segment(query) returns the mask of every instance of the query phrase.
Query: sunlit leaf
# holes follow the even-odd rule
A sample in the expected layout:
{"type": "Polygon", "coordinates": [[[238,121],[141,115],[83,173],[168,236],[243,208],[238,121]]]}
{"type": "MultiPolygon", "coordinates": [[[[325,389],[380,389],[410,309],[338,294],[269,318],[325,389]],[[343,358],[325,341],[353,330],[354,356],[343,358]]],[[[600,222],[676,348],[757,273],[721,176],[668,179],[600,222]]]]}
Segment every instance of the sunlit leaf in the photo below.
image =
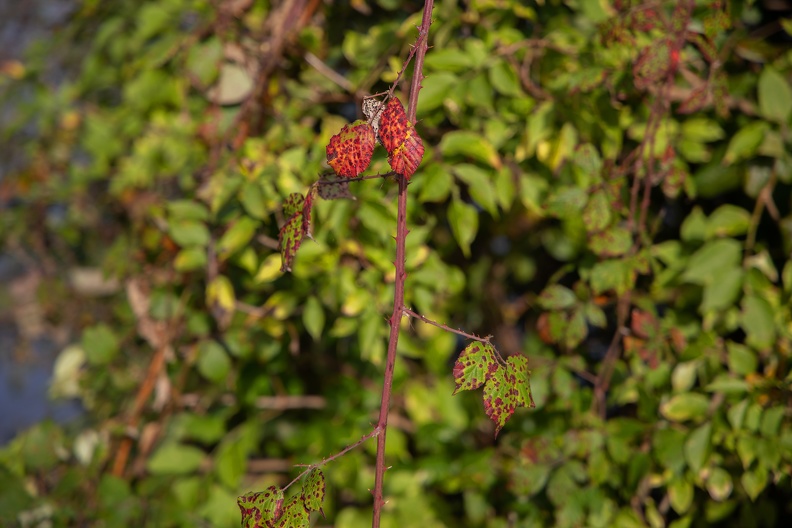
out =
{"type": "Polygon", "coordinates": [[[474,341],[469,344],[460,354],[454,366],[453,371],[456,387],[453,394],[455,394],[462,390],[473,390],[481,387],[488,378],[492,370],[498,367],[494,355],[494,349],[491,344],[474,341]]]}
{"type": "Polygon", "coordinates": [[[239,497],[237,501],[242,517],[242,524],[243,528],[264,528],[268,526],[272,526],[280,517],[282,512],[282,505],[284,498],[283,490],[275,486],[270,486],[266,490],[259,492],[251,492],[239,497]]]}
{"type": "Polygon", "coordinates": [[[423,157],[424,147],[421,139],[414,127],[408,120],[401,102],[398,98],[394,97],[389,100],[380,118],[379,137],[388,154],[388,161],[391,167],[396,173],[401,174],[408,178],[415,172],[423,157]]]}
{"type": "Polygon", "coordinates": [[[327,162],[339,176],[351,178],[356,177],[366,170],[370,164],[375,144],[375,134],[374,129],[367,121],[359,120],[351,124],[345,125],[339,133],[333,136],[326,148],[327,162]]]}

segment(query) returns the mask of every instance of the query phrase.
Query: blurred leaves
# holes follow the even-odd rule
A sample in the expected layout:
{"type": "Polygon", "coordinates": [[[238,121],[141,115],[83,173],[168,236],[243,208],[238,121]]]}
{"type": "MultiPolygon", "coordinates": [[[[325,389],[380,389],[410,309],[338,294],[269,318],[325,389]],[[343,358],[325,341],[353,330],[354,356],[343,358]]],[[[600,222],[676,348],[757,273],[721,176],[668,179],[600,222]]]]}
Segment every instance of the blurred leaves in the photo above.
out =
{"type": "MultiPolygon", "coordinates": [[[[540,9],[513,1],[436,4],[413,133],[425,150],[422,157],[389,156],[409,174],[406,304],[433,319],[478,335],[493,334],[505,363],[484,359],[453,368],[456,337],[415,320],[402,322],[390,431],[384,523],[401,526],[773,526],[790,515],[792,451],[789,386],[791,264],[789,124],[792,102],[788,42],[753,31],[769,13],[761,3],[698,2],[692,12],[678,2],[544,2],[540,9]],[[464,389],[485,389],[490,419],[478,394],[456,394],[464,389]]],[[[320,494],[327,525],[370,526],[372,471],[366,448],[351,451],[305,481],[303,491],[278,493],[300,471],[289,464],[318,462],[367,434],[376,416],[394,274],[395,186],[390,180],[312,184],[330,174],[326,146],[344,124],[359,118],[359,96],[387,90],[415,38],[416,5],[392,0],[322,3],[291,21],[276,17],[276,4],[170,0],[107,4],[85,3],[60,30],[13,64],[0,65],[3,140],[19,158],[0,180],[1,251],[41,267],[43,278],[35,293],[43,328],[55,330],[62,350],[53,377],[52,395],[80,399],[88,414],[67,428],[42,421],[0,448],[0,525],[228,526],[240,520],[233,501],[253,489],[274,489],[271,502],[244,502],[272,512],[280,499],[281,522],[308,523],[302,493],[320,494]],[[122,288],[93,299],[76,292],[65,278],[74,266],[102,268],[109,282],[142,281],[145,303],[134,303],[122,288]],[[110,475],[120,443],[130,438],[132,449],[122,477],[110,475]],[[158,343],[164,352],[161,368],[150,375],[158,343]],[[139,405],[135,400],[148,383],[154,389],[139,405]],[[139,407],[136,426],[126,420],[139,407]]],[[[386,154],[373,148],[369,171],[388,172],[386,154]]],[[[0,295],[2,306],[24,308],[0,295]]],[[[405,81],[395,91],[406,102],[405,81]]]]}

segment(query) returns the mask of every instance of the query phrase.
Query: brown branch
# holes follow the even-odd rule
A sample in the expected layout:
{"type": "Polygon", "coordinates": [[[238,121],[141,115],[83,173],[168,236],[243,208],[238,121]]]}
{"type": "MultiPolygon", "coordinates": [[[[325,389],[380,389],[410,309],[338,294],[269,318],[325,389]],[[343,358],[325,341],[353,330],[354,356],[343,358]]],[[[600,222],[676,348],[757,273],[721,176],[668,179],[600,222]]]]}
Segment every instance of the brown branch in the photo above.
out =
{"type": "Polygon", "coordinates": [[[139,334],[154,348],[155,352],[149,363],[146,375],[135,398],[133,406],[126,420],[126,429],[128,434],[122,439],[116,452],[111,472],[114,476],[119,477],[123,476],[134,440],[130,433],[136,430],[145,406],[155,387],[156,381],[163,370],[166,356],[174,354],[170,344],[170,336],[171,330],[165,322],[152,320],[148,314],[150,299],[141,280],[129,280],[126,286],[129,303],[137,320],[137,329],[139,334]]]}

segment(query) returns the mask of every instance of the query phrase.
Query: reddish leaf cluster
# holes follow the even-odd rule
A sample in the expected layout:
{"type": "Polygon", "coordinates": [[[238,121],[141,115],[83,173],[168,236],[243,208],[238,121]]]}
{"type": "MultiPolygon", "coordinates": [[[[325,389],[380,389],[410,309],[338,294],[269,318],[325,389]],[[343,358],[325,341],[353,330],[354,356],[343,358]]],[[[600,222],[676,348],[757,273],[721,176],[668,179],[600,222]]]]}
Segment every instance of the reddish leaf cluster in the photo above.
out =
{"type": "Polygon", "coordinates": [[[412,124],[408,120],[401,102],[394,96],[383,109],[378,101],[371,99],[366,100],[364,111],[369,118],[369,122],[361,120],[343,127],[340,133],[332,137],[326,149],[328,163],[339,176],[350,178],[358,177],[370,163],[377,135],[387,151],[389,164],[394,171],[409,178],[416,170],[424,154],[424,148],[420,137],[412,124]]]}
{"type": "Polygon", "coordinates": [[[504,361],[497,356],[497,352],[490,343],[473,342],[464,349],[458,358],[453,369],[456,386],[454,394],[462,390],[474,390],[484,385],[484,404],[486,415],[496,423],[495,433],[496,437],[517,407],[535,407],[530,388],[530,372],[527,367],[527,358],[521,355],[511,356],[504,361]]]}
{"type": "Polygon", "coordinates": [[[238,498],[237,502],[242,515],[242,528],[294,528],[303,527],[308,528],[310,519],[309,514],[313,511],[318,511],[324,516],[321,508],[325,495],[325,479],[323,473],[318,469],[314,469],[308,476],[303,484],[301,493],[292,497],[284,507],[284,490],[272,485],[262,492],[252,492],[238,498]]]}

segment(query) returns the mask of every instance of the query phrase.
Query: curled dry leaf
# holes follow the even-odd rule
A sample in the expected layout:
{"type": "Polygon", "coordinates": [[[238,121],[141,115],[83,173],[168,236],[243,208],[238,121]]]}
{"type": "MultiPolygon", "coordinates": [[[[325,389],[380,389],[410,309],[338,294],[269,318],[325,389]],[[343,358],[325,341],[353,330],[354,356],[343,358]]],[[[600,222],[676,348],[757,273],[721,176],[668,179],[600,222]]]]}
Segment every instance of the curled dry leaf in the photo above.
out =
{"type": "Polygon", "coordinates": [[[373,128],[375,132],[375,136],[379,136],[379,124],[381,116],[385,106],[380,100],[373,98],[363,99],[362,106],[362,111],[368,122],[373,128]]]}
{"type": "Polygon", "coordinates": [[[408,120],[400,99],[394,97],[388,103],[381,116],[379,125],[379,137],[382,144],[388,152],[388,162],[394,171],[408,178],[415,172],[422,159],[424,152],[422,141],[412,123],[408,120]]]}
{"type": "Polygon", "coordinates": [[[340,132],[332,137],[326,148],[327,160],[329,164],[340,177],[355,178],[369,166],[375,144],[375,133],[373,127],[368,123],[362,120],[358,120],[351,124],[344,126],[340,132]]]}

